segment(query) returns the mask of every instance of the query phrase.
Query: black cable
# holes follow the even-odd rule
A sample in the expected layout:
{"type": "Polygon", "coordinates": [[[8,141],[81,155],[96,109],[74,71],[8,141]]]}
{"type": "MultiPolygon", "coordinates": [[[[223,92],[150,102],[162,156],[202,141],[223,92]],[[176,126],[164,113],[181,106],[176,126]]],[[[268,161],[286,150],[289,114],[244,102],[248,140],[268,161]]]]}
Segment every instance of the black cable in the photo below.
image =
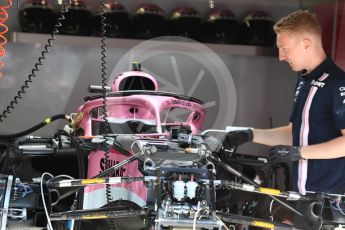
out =
{"type": "MultiPolygon", "coordinates": [[[[83,153],[80,147],[80,141],[84,141],[82,139],[78,139],[73,141],[76,149],[77,155],[78,168],[79,178],[85,178],[86,173],[85,166],[84,158],[83,153]]],[[[81,209],[83,208],[83,204],[84,190],[80,190],[79,192],[76,192],[76,194],[72,208],[72,209],[76,210],[77,209],[81,209]]]]}
{"type": "MultiPolygon", "coordinates": [[[[101,14],[100,12],[101,20],[101,37],[102,35],[101,44],[101,69],[102,75],[101,73],[102,85],[102,90],[103,104],[102,102],[103,111],[102,113],[104,121],[105,127],[103,135],[104,140],[103,144],[105,145],[104,152],[105,159],[106,165],[108,161],[109,163],[110,158],[109,153],[110,149],[107,145],[108,138],[109,140],[110,127],[108,119],[107,110],[106,99],[107,93],[106,89],[107,85],[107,65],[106,67],[107,62],[106,57],[107,57],[106,52],[106,44],[107,46],[106,39],[107,39],[106,34],[106,18],[104,15],[105,11],[104,10],[104,2],[103,0],[99,0],[99,2],[101,6],[101,14]]],[[[106,199],[108,204],[112,202],[111,188],[111,184],[106,184],[106,199]]],[[[114,229],[115,225],[114,221],[115,220],[112,219],[108,220],[108,221],[110,229],[114,229]]]]}
{"type": "Polygon", "coordinates": [[[58,119],[64,119],[69,120],[69,118],[67,115],[63,114],[59,114],[51,117],[45,119],[45,120],[38,124],[26,130],[16,133],[12,134],[0,135],[0,139],[13,139],[19,137],[24,136],[37,130],[45,126],[58,119]]]}
{"type": "MultiPolygon", "coordinates": [[[[43,189],[43,195],[44,197],[44,192],[47,192],[48,199],[48,203],[46,205],[49,216],[52,212],[52,203],[50,191],[49,186],[48,188],[47,183],[44,183],[45,179],[44,177],[46,176],[45,174],[42,178],[42,182],[44,186],[43,189]]],[[[43,203],[43,200],[42,201],[43,203]]]]}
{"type": "Polygon", "coordinates": [[[29,87],[29,84],[33,82],[33,78],[36,78],[37,76],[35,72],[37,72],[41,69],[38,67],[43,65],[42,61],[46,59],[46,55],[50,52],[49,48],[51,48],[53,44],[53,41],[56,40],[55,35],[59,33],[59,29],[58,28],[62,26],[61,22],[65,19],[64,13],[65,15],[68,11],[67,6],[71,4],[71,0],[68,0],[68,3],[64,3],[63,6],[62,10],[60,12],[60,16],[57,20],[57,22],[51,34],[50,33],[51,38],[48,39],[47,43],[49,43],[44,46],[44,50],[41,52],[41,56],[38,58],[38,62],[35,63],[33,68],[24,83],[20,88],[21,88],[17,93],[17,94],[10,102],[6,109],[2,111],[2,113],[0,116],[0,122],[3,122],[3,118],[7,118],[7,115],[11,113],[11,110],[14,110],[14,106],[19,103],[19,99],[22,99],[22,95],[26,93],[26,89],[30,88],[29,87]]]}
{"type": "MultiPolygon", "coordinates": [[[[107,68],[106,64],[107,62],[106,57],[106,24],[105,22],[106,18],[104,15],[104,4],[102,0],[99,0],[99,1],[101,5],[101,37],[102,35],[101,44],[102,42],[101,49],[101,66],[102,66],[101,70],[102,74],[101,73],[102,85],[102,90],[103,104],[102,102],[103,109],[102,113],[105,125],[103,136],[105,140],[103,145],[109,145],[106,143],[109,138],[109,127],[110,127],[107,114],[106,96],[106,92],[105,88],[107,85],[107,77],[106,79],[107,71],[106,73],[107,68]]],[[[109,203],[112,201],[111,192],[111,188],[109,184],[107,184],[106,187],[106,191],[107,203],[109,203]]],[[[106,147],[104,148],[105,162],[109,162],[109,154],[110,148],[106,147]]]]}
{"type": "MultiPolygon", "coordinates": [[[[85,165],[83,153],[81,147],[83,140],[78,138],[74,138],[71,140],[72,146],[73,147],[74,147],[76,151],[75,150],[77,160],[78,170],[78,178],[85,178],[86,173],[85,169],[85,165]]],[[[75,194],[72,205],[71,206],[71,211],[80,210],[83,208],[83,201],[84,193],[83,189],[74,190],[75,194]]],[[[75,229],[79,229],[81,228],[81,224],[80,220],[75,220],[75,229]]],[[[66,198],[60,196],[60,199],[66,198]]]]}

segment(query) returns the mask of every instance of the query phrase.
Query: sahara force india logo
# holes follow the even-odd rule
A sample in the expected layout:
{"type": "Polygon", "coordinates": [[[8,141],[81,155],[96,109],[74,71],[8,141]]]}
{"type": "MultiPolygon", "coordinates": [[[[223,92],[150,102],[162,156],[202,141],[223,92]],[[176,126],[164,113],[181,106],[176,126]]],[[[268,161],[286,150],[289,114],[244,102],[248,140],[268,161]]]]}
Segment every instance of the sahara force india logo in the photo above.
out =
{"type": "MultiPolygon", "coordinates": [[[[99,173],[100,173],[110,168],[119,163],[121,162],[109,159],[101,158],[100,162],[99,163],[100,169],[101,169],[99,173]]],[[[113,172],[114,173],[109,174],[109,176],[116,177],[120,177],[124,176],[124,173],[128,170],[123,166],[113,172]]]]}

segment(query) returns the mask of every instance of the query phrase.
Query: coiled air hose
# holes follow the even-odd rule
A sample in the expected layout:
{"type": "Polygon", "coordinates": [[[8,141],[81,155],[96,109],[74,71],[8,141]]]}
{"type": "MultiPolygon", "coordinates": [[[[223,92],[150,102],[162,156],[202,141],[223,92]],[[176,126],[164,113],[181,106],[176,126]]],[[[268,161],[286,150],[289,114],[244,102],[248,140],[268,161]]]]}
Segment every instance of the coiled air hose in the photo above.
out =
{"type": "Polygon", "coordinates": [[[50,48],[52,48],[53,44],[53,43],[56,39],[55,35],[59,33],[59,29],[62,25],[61,23],[65,18],[64,14],[65,15],[68,11],[68,6],[71,5],[71,0],[67,0],[68,2],[63,4],[62,10],[60,11],[61,15],[58,19],[53,31],[50,36],[52,37],[48,39],[47,43],[44,47],[44,49],[41,53],[41,55],[38,59],[38,60],[34,65],[34,67],[21,87],[17,94],[9,103],[6,108],[1,112],[0,117],[0,123],[4,121],[4,120],[11,112],[23,97],[24,94],[26,94],[26,91],[37,76],[36,74],[40,71],[40,66],[42,66],[47,54],[50,52],[50,48]]]}

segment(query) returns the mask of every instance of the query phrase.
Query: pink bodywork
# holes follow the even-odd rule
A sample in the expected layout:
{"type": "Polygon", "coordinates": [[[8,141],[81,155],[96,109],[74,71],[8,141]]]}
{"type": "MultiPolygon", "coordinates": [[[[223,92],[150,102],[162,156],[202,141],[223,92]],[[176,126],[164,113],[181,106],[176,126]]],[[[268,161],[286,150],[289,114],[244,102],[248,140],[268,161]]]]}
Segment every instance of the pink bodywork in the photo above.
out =
{"type": "MultiPolygon", "coordinates": [[[[205,110],[203,106],[195,102],[174,98],[170,96],[146,95],[132,95],[128,96],[109,97],[105,100],[108,107],[108,118],[121,118],[131,120],[141,119],[155,121],[157,133],[162,133],[162,126],[167,125],[181,125],[190,126],[192,133],[196,134],[200,133],[203,123],[205,115],[205,110]],[[190,112],[186,120],[184,121],[161,121],[161,111],[167,110],[173,108],[180,108],[190,112]],[[135,114],[129,111],[135,109],[135,114]]],[[[103,105],[103,98],[98,99],[87,102],[78,109],[84,114],[83,118],[79,126],[84,129],[84,136],[92,136],[92,130],[91,125],[92,119],[97,120],[102,120],[102,115],[93,119],[90,115],[91,111],[96,108],[101,108],[103,105]]]]}
{"type": "Polygon", "coordinates": [[[150,79],[153,84],[156,92],[157,90],[158,92],[158,84],[155,78],[148,74],[144,72],[140,71],[129,71],[120,74],[115,78],[111,88],[112,88],[112,92],[116,92],[120,91],[120,85],[122,81],[126,78],[136,76],[139,78],[145,78],[150,79]]]}
{"type": "MultiPolygon", "coordinates": [[[[135,136],[153,137],[158,138],[171,136],[165,128],[167,126],[179,126],[181,125],[190,127],[193,134],[199,134],[202,127],[205,115],[205,108],[200,104],[195,101],[181,99],[181,97],[173,97],[171,93],[163,93],[156,95],[151,92],[147,95],[144,91],[142,94],[129,94],[129,96],[113,95],[108,96],[106,100],[108,120],[116,125],[131,120],[138,120],[148,122],[156,127],[155,132],[149,133],[136,133],[135,136]],[[174,120],[168,116],[169,112],[180,109],[186,114],[184,121],[179,119],[174,120]]],[[[111,148],[109,155],[109,162],[105,162],[104,151],[98,150],[92,151],[88,157],[88,172],[87,177],[90,178],[98,174],[107,168],[124,160],[130,157],[111,148]]],[[[79,107],[78,111],[84,114],[79,126],[84,130],[84,136],[92,136],[92,121],[103,122],[103,115],[101,112],[103,104],[103,98],[100,98],[88,101],[83,105],[79,107]]],[[[134,194],[135,198],[126,198],[142,206],[146,204],[147,190],[143,182],[140,181],[127,183],[112,185],[113,195],[120,191],[134,194]]],[[[101,194],[105,197],[105,190],[105,186],[100,185],[98,186],[89,186],[85,188],[84,205],[84,209],[97,208],[105,204],[99,201],[100,198],[98,190],[104,190],[101,194]]],[[[151,76],[140,71],[130,71],[119,75],[116,79],[112,87],[112,91],[118,91],[120,82],[125,78],[129,76],[139,76],[146,77],[152,80],[155,86],[154,91],[158,93],[158,85],[155,79],[151,76]]],[[[139,177],[144,175],[138,170],[138,161],[133,161],[113,174],[108,176],[120,176],[139,177]]],[[[129,154],[133,155],[132,150],[129,154]]],[[[181,115],[180,111],[177,115],[181,115]]]]}

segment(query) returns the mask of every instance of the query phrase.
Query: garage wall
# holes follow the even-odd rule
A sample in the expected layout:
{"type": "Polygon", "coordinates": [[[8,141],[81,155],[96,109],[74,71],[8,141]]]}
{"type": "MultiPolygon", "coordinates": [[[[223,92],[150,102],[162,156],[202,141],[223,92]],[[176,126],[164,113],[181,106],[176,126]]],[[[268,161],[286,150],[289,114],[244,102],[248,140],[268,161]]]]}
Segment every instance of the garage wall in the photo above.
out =
{"type": "MultiPolygon", "coordinates": [[[[275,127],[287,124],[290,112],[294,85],[296,80],[295,75],[286,64],[279,62],[276,56],[257,56],[235,55],[228,53],[222,53],[218,55],[220,59],[231,74],[229,79],[219,79],[217,73],[213,71],[214,64],[195,58],[198,54],[188,53],[165,52],[142,61],[143,66],[158,78],[161,89],[187,94],[203,100],[208,106],[208,113],[204,129],[214,128],[222,129],[229,125],[247,126],[261,128],[275,127]],[[176,77],[176,69],[180,73],[176,77]],[[191,87],[196,89],[191,93],[191,87]],[[194,81],[199,81],[197,85],[194,81]]],[[[100,84],[100,47],[74,47],[62,45],[57,45],[52,48],[44,65],[38,75],[38,79],[33,83],[24,98],[4,123],[0,123],[0,133],[12,133],[24,130],[40,122],[46,117],[61,113],[69,114],[76,111],[79,105],[83,104],[83,98],[88,95],[87,88],[88,84],[100,84]]],[[[31,70],[43,47],[39,44],[9,43],[6,47],[7,53],[3,59],[6,64],[3,70],[4,78],[0,79],[0,105],[1,111],[15,95],[31,70]]],[[[128,49],[108,49],[108,63],[109,71],[111,77],[129,67],[118,66],[119,61],[126,61],[128,49]]],[[[269,5],[258,5],[255,9],[259,7],[272,13],[275,19],[294,10],[297,6],[289,7],[285,6],[278,9],[269,5]]],[[[57,122],[34,133],[42,136],[53,135],[56,129],[64,127],[65,122],[57,122]]],[[[240,151],[252,154],[265,154],[266,148],[249,144],[241,147],[240,151]]],[[[231,7],[239,17],[255,5],[242,5],[237,3],[231,7]]],[[[15,19],[9,21],[13,30],[19,30],[18,25],[15,19]]],[[[176,3],[165,3],[165,9],[172,9],[176,3]]],[[[136,7],[132,1],[127,7],[132,10],[136,7]]],[[[203,5],[199,10],[205,14],[207,6],[203,5]]],[[[15,8],[9,13],[14,18],[17,12],[15,8]]],[[[224,1],[220,1],[220,6],[225,6],[224,1]]],[[[192,1],[186,1],[187,6],[192,1]]],[[[202,1],[198,1],[199,8],[202,1]]],[[[132,59],[128,58],[128,65],[132,59]]]]}

